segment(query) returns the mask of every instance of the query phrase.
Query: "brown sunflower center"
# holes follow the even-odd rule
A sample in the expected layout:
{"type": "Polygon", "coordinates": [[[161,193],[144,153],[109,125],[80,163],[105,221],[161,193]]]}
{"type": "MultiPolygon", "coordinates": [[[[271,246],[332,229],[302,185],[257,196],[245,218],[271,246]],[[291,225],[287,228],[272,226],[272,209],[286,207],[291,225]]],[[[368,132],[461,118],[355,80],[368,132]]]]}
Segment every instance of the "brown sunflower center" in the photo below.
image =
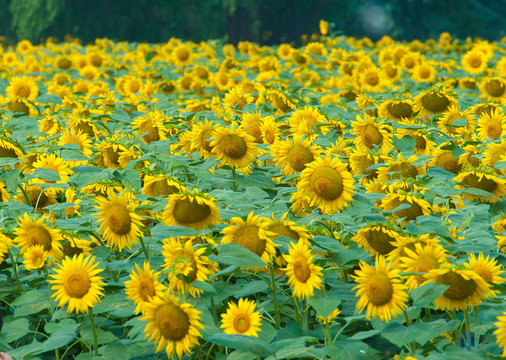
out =
{"type": "Polygon", "coordinates": [[[156,295],[154,285],[152,280],[148,278],[144,278],[139,282],[138,289],[138,293],[140,297],[143,301],[148,301],[153,297],[156,295]]]}
{"type": "Polygon", "coordinates": [[[63,251],[66,256],[73,257],[74,255],[78,255],[83,252],[83,250],[77,246],[73,246],[72,242],[70,241],[69,241],[63,245],[63,251]]]}
{"type": "Polygon", "coordinates": [[[307,163],[314,161],[314,156],[310,150],[302,146],[295,145],[288,151],[288,161],[290,165],[295,171],[300,172],[305,169],[307,163]]]}
{"type": "Polygon", "coordinates": [[[390,115],[395,118],[400,119],[405,117],[409,119],[412,115],[413,111],[411,105],[407,103],[403,102],[398,102],[400,103],[392,103],[388,104],[387,109],[390,115]]]}
{"type": "Polygon", "coordinates": [[[40,209],[45,207],[46,206],[50,205],[49,197],[42,190],[39,186],[33,186],[28,189],[27,192],[28,197],[33,208],[37,207],[38,208],[40,209]]]}
{"type": "Polygon", "coordinates": [[[178,223],[187,224],[197,223],[206,219],[211,215],[211,210],[209,206],[204,203],[200,204],[196,201],[191,200],[188,198],[183,199],[179,200],[178,199],[174,207],[173,214],[175,219],[178,223]]]}
{"type": "Polygon", "coordinates": [[[153,318],[161,334],[169,341],[179,341],[185,338],[188,334],[190,327],[189,316],[180,307],[170,303],[165,303],[156,310],[153,318]]]}
{"type": "Polygon", "coordinates": [[[504,83],[496,79],[492,79],[486,83],[486,89],[489,94],[494,97],[500,97],[505,94],[506,88],[504,84],[504,83]]]}
{"type": "Polygon", "coordinates": [[[201,145],[206,151],[211,152],[213,147],[211,146],[210,145],[211,142],[206,139],[210,138],[213,130],[211,129],[206,129],[200,133],[200,143],[201,145]]]}
{"type": "Polygon", "coordinates": [[[71,62],[66,58],[62,58],[58,60],[57,64],[58,68],[66,70],[64,69],[66,69],[70,68],[71,64],[71,62]]]}
{"type": "Polygon", "coordinates": [[[48,230],[43,227],[35,226],[30,228],[27,235],[28,237],[28,242],[30,246],[40,245],[43,246],[44,251],[50,251],[52,247],[51,242],[52,244],[52,238],[48,230]]]}
{"type": "Polygon", "coordinates": [[[179,60],[183,62],[188,60],[190,56],[190,53],[188,49],[184,48],[181,48],[177,51],[176,55],[178,59],[179,60]]]}
{"type": "Polygon", "coordinates": [[[476,82],[474,80],[470,79],[467,79],[462,81],[462,86],[466,89],[474,89],[476,86],[476,82]]]}
{"type": "Polygon", "coordinates": [[[477,286],[475,282],[471,279],[467,280],[465,279],[459,274],[454,271],[451,271],[447,273],[438,277],[437,282],[446,285],[450,286],[443,295],[448,298],[452,300],[463,300],[473,295],[476,290],[477,286]]]}
{"type": "Polygon", "coordinates": [[[220,147],[224,154],[229,157],[233,159],[240,159],[244,157],[247,153],[247,145],[244,139],[238,135],[230,134],[231,135],[226,135],[221,138],[219,142],[220,147]]]}
{"type": "Polygon", "coordinates": [[[119,150],[119,148],[116,149],[115,150],[113,146],[108,146],[104,151],[104,155],[112,165],[117,167],[120,165],[118,160],[119,160],[120,155],[119,150]]]}
{"type": "Polygon", "coordinates": [[[408,178],[410,177],[415,179],[418,174],[418,170],[415,166],[408,163],[402,162],[403,163],[394,164],[389,167],[388,172],[392,172],[391,179],[395,179],[408,178]]]}
{"type": "Polygon", "coordinates": [[[176,186],[170,185],[168,183],[166,179],[161,179],[152,183],[149,188],[150,192],[150,196],[155,196],[153,197],[164,195],[168,195],[173,194],[178,192],[179,190],[176,186]]]}
{"type": "Polygon", "coordinates": [[[417,135],[414,136],[414,137],[416,141],[416,145],[415,148],[419,150],[425,150],[427,145],[427,141],[426,140],[423,136],[417,135]]]}
{"type": "Polygon", "coordinates": [[[377,306],[385,305],[391,301],[393,296],[393,288],[392,283],[389,277],[385,274],[378,272],[376,272],[371,275],[367,281],[367,292],[369,301],[374,305],[377,306]]]}
{"type": "MultiPolygon", "coordinates": [[[[414,220],[415,219],[419,216],[423,215],[423,211],[421,207],[415,202],[413,202],[408,208],[402,209],[395,212],[395,216],[398,218],[404,218],[408,221],[414,220]]],[[[407,204],[407,202],[403,202],[396,205],[399,206],[402,204],[407,204]]]]}
{"type": "Polygon", "coordinates": [[[365,146],[369,149],[373,149],[375,145],[379,145],[381,144],[383,140],[383,136],[379,130],[376,126],[371,124],[367,124],[363,129],[361,133],[362,139],[364,143],[365,146]]]}
{"type": "Polygon", "coordinates": [[[16,112],[20,112],[26,114],[28,114],[30,111],[29,107],[24,103],[21,101],[15,100],[11,102],[10,107],[11,111],[16,112]]]}
{"type": "Polygon", "coordinates": [[[164,95],[168,95],[169,94],[175,90],[175,86],[171,83],[164,83],[160,88],[160,89],[164,95]]]}
{"type": "Polygon", "coordinates": [[[469,174],[464,178],[462,182],[467,185],[487,191],[491,193],[497,188],[497,183],[492,179],[488,179],[484,174],[482,178],[479,177],[475,174],[469,174]]]}
{"type": "Polygon", "coordinates": [[[501,124],[497,121],[494,121],[487,124],[486,128],[487,136],[490,138],[497,138],[501,136],[502,134],[502,128],[501,124]]]}
{"type": "Polygon", "coordinates": [[[310,185],[314,192],[323,199],[331,201],[339,198],[343,191],[343,180],[341,174],[333,168],[328,166],[325,166],[315,169],[311,176],[310,181],[310,185]]]}
{"type": "Polygon", "coordinates": [[[28,85],[24,84],[20,85],[19,86],[17,89],[17,94],[15,95],[22,97],[28,97],[30,94],[30,88],[28,85]]]}
{"type": "Polygon", "coordinates": [[[277,223],[273,225],[268,229],[268,230],[276,234],[277,234],[276,237],[280,235],[281,235],[297,240],[299,239],[299,234],[296,232],[292,230],[287,226],[286,226],[281,223],[277,223]]]}
{"type": "Polygon", "coordinates": [[[296,277],[299,282],[306,283],[309,279],[311,275],[311,271],[308,264],[306,259],[301,257],[302,258],[298,258],[294,261],[293,268],[294,276],[296,277]]]}
{"type": "Polygon", "coordinates": [[[130,232],[131,226],[132,221],[129,212],[125,206],[118,204],[110,206],[106,213],[108,227],[112,230],[111,231],[118,235],[124,235],[130,232]]]}
{"type": "Polygon", "coordinates": [[[375,72],[368,72],[365,77],[365,81],[368,85],[373,86],[375,86],[379,84],[379,77],[377,73],[375,72]]]}
{"type": "Polygon", "coordinates": [[[379,229],[370,229],[364,232],[364,236],[369,245],[376,251],[381,254],[386,255],[396,248],[390,242],[396,239],[391,237],[388,233],[383,231],[379,229]]]}
{"type": "Polygon", "coordinates": [[[18,157],[15,151],[12,149],[6,148],[8,147],[1,146],[1,142],[0,145],[0,157],[9,157],[16,158],[18,157]]]}
{"type": "Polygon", "coordinates": [[[264,136],[265,140],[268,144],[273,144],[275,140],[274,132],[272,130],[268,129],[267,128],[264,132],[264,136]]]}
{"type": "Polygon", "coordinates": [[[473,56],[469,61],[469,63],[470,67],[475,68],[479,68],[481,66],[482,62],[482,61],[481,57],[477,56],[473,56]]]}
{"type": "Polygon", "coordinates": [[[451,172],[455,174],[459,173],[461,169],[461,164],[458,163],[458,159],[452,155],[453,154],[449,151],[445,152],[438,157],[436,162],[437,166],[442,168],[447,171],[451,172]]]}
{"type": "Polygon", "coordinates": [[[76,298],[82,298],[88,293],[91,286],[91,281],[88,275],[85,271],[81,270],[75,270],[77,271],[71,274],[65,279],[64,284],[64,288],[65,292],[69,297],[76,298]]]}
{"type": "Polygon", "coordinates": [[[239,314],[235,317],[234,322],[234,328],[237,332],[241,334],[249,330],[250,326],[250,321],[249,317],[243,314],[239,314]]]}
{"type": "Polygon", "coordinates": [[[429,78],[431,73],[429,68],[425,67],[421,67],[423,68],[420,68],[418,73],[420,77],[420,78],[425,79],[429,78]]]}
{"type": "Polygon", "coordinates": [[[85,134],[90,138],[94,137],[95,135],[94,129],[93,128],[89,123],[85,121],[81,121],[74,126],[76,131],[80,131],[85,134]]]}
{"type": "Polygon", "coordinates": [[[243,246],[250,250],[252,252],[261,257],[266,247],[266,240],[259,237],[259,230],[258,226],[251,225],[247,225],[239,228],[234,235],[234,242],[243,246]]]}
{"type": "Polygon", "coordinates": [[[447,109],[450,104],[449,99],[445,95],[438,92],[429,92],[421,98],[421,103],[424,108],[433,113],[442,113],[447,109]]]}
{"type": "Polygon", "coordinates": [[[491,116],[492,112],[492,111],[496,109],[497,108],[492,105],[488,104],[480,104],[475,111],[476,114],[481,117],[482,116],[485,114],[491,116]]]}

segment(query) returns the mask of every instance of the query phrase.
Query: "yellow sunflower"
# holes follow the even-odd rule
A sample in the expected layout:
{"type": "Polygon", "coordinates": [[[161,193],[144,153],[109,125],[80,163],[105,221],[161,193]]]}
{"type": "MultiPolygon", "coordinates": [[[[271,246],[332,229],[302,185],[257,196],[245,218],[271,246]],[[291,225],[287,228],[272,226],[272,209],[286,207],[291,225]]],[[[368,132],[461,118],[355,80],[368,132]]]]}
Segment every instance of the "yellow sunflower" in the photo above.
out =
{"type": "Polygon", "coordinates": [[[292,241],[289,246],[289,254],[283,256],[287,263],[285,268],[280,270],[286,271],[286,275],[289,276],[288,282],[293,289],[293,296],[304,299],[305,298],[313,297],[314,289],[320,289],[323,285],[322,272],[323,268],[314,264],[314,255],[311,254],[309,242],[300,239],[296,245],[292,241]]]}
{"type": "Polygon", "coordinates": [[[135,314],[143,313],[147,304],[155,297],[161,297],[165,289],[164,285],[157,280],[161,272],[154,272],[150,267],[150,263],[145,261],[142,269],[136,262],[135,267],[130,274],[130,280],[124,281],[125,291],[128,299],[132,300],[136,304],[135,314]]]}
{"type": "Polygon", "coordinates": [[[58,174],[60,179],[59,181],[52,181],[40,179],[40,181],[47,183],[67,183],[70,176],[73,172],[68,162],[59,157],[53,153],[54,154],[41,154],[38,159],[38,160],[33,163],[32,166],[34,170],[39,168],[52,170],[58,174]]]}
{"type": "Polygon", "coordinates": [[[307,165],[319,157],[321,153],[320,147],[314,144],[313,143],[314,137],[304,137],[299,134],[294,134],[293,138],[289,138],[285,140],[280,140],[271,147],[271,152],[276,166],[281,167],[281,173],[285,175],[290,175],[298,173],[304,170],[307,165]]]}
{"type": "Polygon", "coordinates": [[[248,135],[244,129],[238,128],[233,123],[231,128],[223,127],[216,128],[212,134],[214,140],[209,145],[212,149],[212,151],[217,157],[219,161],[225,165],[241,168],[246,167],[256,158],[257,148],[255,142],[255,138],[250,135],[248,135]]]}
{"type": "Polygon", "coordinates": [[[362,261],[360,263],[360,269],[355,271],[355,275],[352,276],[358,284],[352,290],[358,290],[355,296],[361,296],[356,305],[360,313],[365,309],[367,310],[366,319],[372,319],[379,318],[384,321],[389,322],[392,316],[395,317],[405,309],[408,298],[406,291],[406,287],[400,280],[399,270],[392,268],[391,263],[387,264],[383,256],[379,255],[376,258],[374,267],[362,261]]]}
{"type": "Polygon", "coordinates": [[[493,297],[494,294],[490,287],[482,277],[475,272],[469,269],[461,268],[455,265],[447,264],[438,269],[432,269],[423,276],[427,279],[425,283],[435,282],[441,284],[450,286],[439,298],[435,300],[436,309],[449,310],[466,310],[468,305],[472,307],[477,306],[488,296],[493,297]]]}
{"type": "Polygon", "coordinates": [[[460,173],[454,179],[457,183],[454,188],[462,189],[462,196],[466,199],[471,201],[474,200],[478,200],[482,202],[487,202],[494,203],[502,199],[503,196],[506,195],[506,184],[505,179],[499,178],[484,171],[474,170],[460,173]],[[495,196],[480,195],[476,195],[470,192],[466,192],[466,188],[475,188],[484,190],[494,195],[495,196]]]}
{"type": "Polygon", "coordinates": [[[155,297],[145,306],[145,316],[139,320],[147,322],[145,329],[145,337],[149,337],[148,341],[155,341],[156,349],[157,353],[165,348],[166,352],[169,357],[176,353],[180,359],[185,354],[190,354],[192,347],[198,344],[198,339],[201,335],[199,329],[204,329],[200,317],[201,312],[197,310],[189,303],[180,302],[176,297],[167,291],[162,297],[155,297]]]}
{"type": "Polygon", "coordinates": [[[93,215],[97,218],[97,223],[101,223],[98,230],[102,235],[102,239],[111,249],[121,251],[125,248],[132,249],[132,244],[137,244],[142,233],[141,228],[143,227],[141,219],[134,211],[136,207],[135,202],[131,200],[132,192],[126,192],[119,194],[110,189],[107,194],[107,198],[98,196],[95,200],[98,204],[94,206],[99,212],[93,215]]]}
{"type": "Polygon", "coordinates": [[[208,197],[204,194],[200,194],[187,191],[170,195],[168,203],[162,214],[162,223],[167,226],[175,225],[188,227],[199,231],[207,227],[212,227],[220,222],[220,216],[218,207],[215,204],[213,198],[208,197]]]}
{"type": "Polygon", "coordinates": [[[358,77],[357,82],[360,88],[367,91],[372,92],[380,92],[384,90],[384,88],[387,84],[385,77],[381,69],[374,66],[369,66],[358,73],[358,77]]]}
{"type": "Polygon", "coordinates": [[[233,87],[226,93],[223,99],[223,103],[225,108],[226,113],[230,115],[236,114],[240,114],[240,113],[246,105],[254,102],[254,97],[244,93],[240,87],[233,87]]]}
{"type": "Polygon", "coordinates": [[[390,159],[386,162],[384,166],[378,168],[378,179],[384,182],[392,180],[405,179],[415,179],[419,175],[423,174],[424,170],[418,166],[412,164],[419,158],[415,155],[411,155],[408,159],[404,159],[404,158],[400,152],[395,158],[390,159]]]}
{"type": "Polygon", "coordinates": [[[307,165],[300,175],[300,180],[297,186],[298,189],[311,195],[311,204],[319,207],[323,213],[331,214],[342,210],[349,205],[349,202],[353,201],[353,195],[355,190],[353,177],[346,169],[346,164],[340,162],[338,158],[332,158],[328,155],[324,158],[319,158],[307,165]]]}
{"type": "Polygon", "coordinates": [[[279,139],[280,135],[281,135],[280,126],[276,121],[274,116],[266,116],[263,120],[260,126],[260,130],[261,134],[262,142],[266,144],[272,144],[276,143],[279,139]]]}
{"type": "MultiPolygon", "coordinates": [[[[449,260],[445,250],[441,245],[433,243],[425,244],[421,242],[412,243],[413,249],[408,246],[404,247],[403,251],[405,256],[400,257],[400,263],[399,265],[402,270],[406,272],[417,272],[426,273],[430,270],[439,268],[449,260]]],[[[409,290],[410,291],[424,283],[426,279],[423,277],[423,273],[418,275],[407,275],[406,284],[409,290]]]]}
{"type": "Polygon", "coordinates": [[[193,297],[200,296],[203,291],[192,286],[193,281],[209,282],[208,277],[216,271],[216,264],[210,261],[204,254],[206,247],[194,248],[193,238],[170,238],[163,241],[163,249],[162,254],[164,257],[163,269],[168,271],[169,290],[189,295],[193,297]]]}
{"type": "Polygon", "coordinates": [[[34,79],[28,77],[24,75],[23,76],[13,77],[9,82],[9,84],[6,89],[6,93],[9,98],[14,99],[20,99],[18,98],[26,99],[31,101],[35,101],[39,93],[39,89],[34,79]]]}
{"type": "Polygon", "coordinates": [[[272,105],[278,109],[278,113],[284,114],[297,106],[281,91],[276,89],[268,89],[267,92],[267,98],[272,105]]]}
{"type": "Polygon", "coordinates": [[[18,228],[14,229],[16,236],[14,240],[15,245],[21,248],[20,254],[23,254],[30,248],[37,245],[42,246],[47,253],[48,257],[55,259],[60,259],[62,255],[61,232],[48,223],[49,218],[47,214],[38,219],[34,216],[33,221],[27,213],[26,213],[18,218],[18,228]]]}
{"type": "Polygon", "coordinates": [[[372,253],[372,255],[386,255],[395,249],[393,242],[401,235],[396,231],[390,227],[383,225],[369,225],[362,227],[353,238],[351,239],[357,243],[359,247],[364,247],[365,251],[372,253]]]}
{"type": "Polygon", "coordinates": [[[397,193],[392,193],[388,194],[382,199],[381,206],[383,210],[395,210],[393,214],[395,219],[403,219],[403,225],[412,220],[415,220],[419,216],[426,215],[430,215],[431,211],[431,207],[428,202],[416,196],[418,195],[399,192],[397,193]],[[400,205],[403,209],[396,210],[400,205]]]}
{"type": "Polygon", "coordinates": [[[460,111],[460,107],[457,105],[450,105],[443,115],[439,120],[437,125],[443,132],[451,136],[465,135],[467,131],[468,132],[474,132],[475,122],[472,115],[470,113],[469,109],[464,111],[460,111]],[[466,119],[466,126],[452,126],[453,122],[460,119],[466,119]]]}
{"type": "Polygon", "coordinates": [[[506,132],[506,116],[501,109],[495,109],[488,113],[482,113],[479,117],[477,126],[478,136],[481,140],[490,139],[497,139],[503,136],[506,132]]]}
{"type": "Polygon", "coordinates": [[[189,136],[191,141],[191,146],[192,150],[197,150],[202,157],[207,158],[213,156],[211,142],[213,132],[218,126],[212,122],[206,120],[202,123],[197,123],[193,124],[192,129],[189,136]]]}
{"type": "Polygon", "coordinates": [[[506,97],[506,82],[503,78],[499,77],[490,78],[486,77],[488,78],[483,79],[480,84],[479,88],[482,93],[482,95],[485,100],[489,100],[494,101],[499,103],[503,102],[506,97]]]}
{"type": "MultiPolygon", "coordinates": [[[[80,130],[76,130],[75,128],[71,128],[70,130],[66,130],[62,132],[58,142],[58,146],[63,146],[72,144],[77,145],[80,151],[81,155],[85,156],[86,158],[91,159],[92,153],[92,142],[90,138],[80,130]]],[[[73,161],[68,162],[71,167],[82,165],[87,165],[89,162],[89,160],[77,160],[73,161]]]]}
{"type": "Polygon", "coordinates": [[[143,187],[141,193],[145,195],[150,197],[165,196],[173,194],[184,191],[186,188],[177,181],[162,175],[155,176],[151,175],[145,175],[143,179],[143,187]]]}
{"type": "Polygon", "coordinates": [[[411,118],[414,111],[412,107],[412,100],[408,99],[404,99],[402,100],[387,100],[381,103],[378,108],[378,113],[379,117],[389,119],[396,120],[400,120],[404,118],[411,118]]]}
{"type": "Polygon", "coordinates": [[[223,328],[223,332],[227,334],[235,334],[258,337],[258,334],[261,330],[261,317],[260,313],[255,311],[256,303],[251,300],[240,298],[237,304],[230,302],[228,304],[227,312],[221,315],[222,321],[220,328],[223,328]]]}
{"type": "Polygon", "coordinates": [[[95,261],[95,256],[89,256],[85,257],[81,254],[72,258],[66,256],[54,271],[57,273],[49,275],[52,279],[47,281],[52,285],[51,289],[56,291],[52,296],[59,302],[59,306],[63,308],[68,303],[67,312],[85,313],[96,305],[100,301],[100,297],[104,295],[103,290],[104,282],[102,282],[102,277],[96,276],[103,270],[96,267],[100,264],[95,261]]]}
{"type": "Polygon", "coordinates": [[[19,146],[15,144],[13,140],[6,138],[0,137],[0,158],[5,157],[20,158],[24,155],[22,150],[19,146]]]}
{"type": "Polygon", "coordinates": [[[293,221],[286,220],[288,213],[289,212],[285,212],[278,221],[272,213],[272,219],[266,220],[268,225],[265,229],[275,234],[276,235],[271,236],[274,241],[280,235],[288,237],[294,240],[309,240],[309,235],[307,230],[303,227],[298,225],[293,221]]]}
{"type": "Polygon", "coordinates": [[[430,160],[428,164],[429,167],[439,167],[445,170],[454,174],[458,174],[461,170],[462,166],[459,161],[459,158],[454,157],[451,150],[446,150],[442,149],[445,145],[448,146],[448,143],[443,143],[431,153],[433,157],[430,160]]]}
{"type": "Polygon", "coordinates": [[[145,144],[149,145],[153,141],[159,141],[167,139],[167,135],[169,131],[166,122],[166,116],[159,111],[149,111],[143,116],[137,117],[132,123],[132,127],[135,131],[133,132],[136,134],[141,134],[147,132],[147,134],[142,136],[141,139],[145,144]]]}
{"type": "Polygon", "coordinates": [[[45,212],[44,208],[50,205],[57,203],[57,191],[62,190],[52,187],[45,187],[44,189],[39,185],[30,185],[30,181],[23,189],[19,189],[17,194],[14,197],[15,200],[33,207],[34,211],[39,212],[45,212]]]}
{"type": "Polygon", "coordinates": [[[469,257],[468,262],[464,263],[464,265],[472,270],[479,275],[486,281],[495,284],[503,284],[505,280],[501,276],[499,276],[505,272],[501,270],[502,266],[497,264],[498,260],[496,259],[491,259],[489,254],[485,259],[484,254],[480,252],[477,259],[475,254],[470,254],[469,257]]]}
{"type": "Polygon", "coordinates": [[[27,249],[23,256],[24,258],[23,262],[27,270],[34,270],[42,268],[45,264],[47,259],[47,253],[42,245],[36,245],[27,249]]]}
{"type": "Polygon", "coordinates": [[[128,152],[128,148],[124,145],[120,143],[113,139],[107,139],[102,141],[96,145],[97,149],[97,156],[94,160],[98,166],[113,169],[117,168],[121,166],[119,160],[123,152],[128,152]]]}
{"type": "Polygon", "coordinates": [[[415,97],[415,103],[413,109],[416,113],[417,111],[419,117],[425,117],[429,115],[437,114],[441,114],[448,110],[450,106],[454,105],[458,105],[458,101],[451,96],[441,91],[435,90],[428,90],[421,93],[415,97]]]}
{"type": "Polygon", "coordinates": [[[230,225],[224,228],[221,232],[224,235],[221,241],[222,244],[229,243],[235,243],[243,246],[260,257],[267,264],[272,262],[272,258],[275,254],[275,245],[272,240],[274,233],[267,230],[268,223],[266,218],[260,217],[250,212],[246,220],[246,221],[238,217],[233,217],[230,222],[230,225]]]}
{"type": "Polygon", "coordinates": [[[320,126],[320,131],[325,135],[329,130],[324,125],[327,121],[326,117],[320,113],[319,109],[312,107],[306,106],[302,109],[298,109],[294,111],[289,119],[290,126],[292,131],[299,134],[304,134],[308,135],[318,128],[315,127],[318,125],[320,126]]]}
{"type": "Polygon", "coordinates": [[[470,74],[478,74],[483,72],[487,67],[487,59],[484,53],[480,51],[475,49],[476,50],[471,50],[467,52],[463,55],[461,60],[463,69],[470,74]]]}
{"type": "Polygon", "coordinates": [[[193,60],[193,54],[192,49],[191,49],[186,45],[184,43],[180,43],[180,44],[173,48],[171,55],[173,63],[180,67],[190,64],[193,60]]]}
{"type": "Polygon", "coordinates": [[[359,115],[356,116],[356,121],[350,122],[353,129],[352,133],[355,135],[355,143],[358,148],[363,151],[371,150],[377,148],[381,154],[386,154],[392,146],[391,135],[388,131],[388,127],[384,124],[378,123],[373,118],[364,113],[363,118],[359,115]]]}
{"type": "Polygon", "coordinates": [[[416,65],[413,69],[411,74],[414,81],[418,82],[433,83],[435,82],[436,78],[437,70],[432,66],[425,62],[421,62],[420,64],[416,65]]]}
{"type": "Polygon", "coordinates": [[[498,346],[503,348],[502,357],[506,357],[506,311],[502,316],[498,316],[497,319],[498,321],[493,324],[498,328],[494,331],[494,335],[496,335],[497,341],[498,346]]]}
{"type": "Polygon", "coordinates": [[[496,163],[502,161],[504,156],[506,156],[506,139],[502,138],[500,141],[488,143],[484,152],[483,149],[478,153],[483,154],[483,158],[481,160],[482,164],[489,169],[494,169],[495,174],[504,174],[506,173],[505,169],[495,169],[496,163]]]}

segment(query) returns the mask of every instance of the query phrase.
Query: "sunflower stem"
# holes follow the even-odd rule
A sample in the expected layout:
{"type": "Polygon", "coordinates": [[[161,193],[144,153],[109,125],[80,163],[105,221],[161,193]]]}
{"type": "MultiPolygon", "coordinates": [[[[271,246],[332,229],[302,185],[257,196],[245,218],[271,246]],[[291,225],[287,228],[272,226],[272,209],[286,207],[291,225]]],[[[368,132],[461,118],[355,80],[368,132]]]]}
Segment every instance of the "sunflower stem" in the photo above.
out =
{"type": "Polygon", "coordinates": [[[465,321],[466,340],[465,342],[466,344],[466,347],[470,347],[472,343],[471,337],[470,324],[469,307],[466,307],[465,311],[464,309],[465,321]]]}
{"type": "Polygon", "coordinates": [[[11,262],[14,268],[15,278],[16,278],[17,290],[18,294],[21,290],[21,286],[19,276],[19,272],[17,262],[17,256],[15,260],[9,248],[8,250],[9,256],[11,260],[11,262]]]}
{"type": "Polygon", "coordinates": [[[294,305],[296,317],[296,322],[301,323],[301,316],[298,303],[298,299],[296,297],[292,296],[292,298],[294,305]]]}
{"type": "Polygon", "coordinates": [[[147,248],[143,240],[143,238],[144,237],[140,236],[140,240],[145,256],[146,260],[149,260],[149,253],[147,248]]]}
{"type": "Polygon", "coordinates": [[[273,263],[269,264],[271,276],[271,290],[273,298],[273,303],[275,314],[275,328],[278,329],[280,328],[280,309],[278,308],[278,304],[276,286],[275,276],[273,263]]]}
{"type": "Polygon", "coordinates": [[[92,330],[94,342],[94,351],[96,356],[98,356],[98,339],[97,330],[96,332],[94,317],[92,308],[90,306],[88,314],[89,312],[89,314],[92,330]]]}
{"type": "MultiPolygon", "coordinates": [[[[474,307],[473,310],[474,320],[475,326],[478,326],[478,313],[479,309],[478,307],[474,307]]],[[[479,340],[479,334],[476,333],[474,334],[475,338],[474,345],[476,349],[478,348],[479,340]]]]}
{"type": "MultiPolygon", "coordinates": [[[[43,267],[43,268],[45,275],[46,283],[48,287],[49,295],[49,300],[50,304],[49,309],[51,317],[53,317],[54,313],[55,304],[53,299],[51,295],[51,290],[49,282],[49,271],[47,267],[47,265],[46,263],[43,267]]],[[[55,349],[55,356],[56,360],[59,360],[60,358],[59,353],[59,349],[55,349]]]]}
{"type": "Polygon", "coordinates": [[[214,299],[214,297],[210,297],[212,298],[210,299],[212,312],[215,325],[218,325],[218,318],[215,304],[214,299]]]}
{"type": "Polygon", "coordinates": [[[236,178],[236,171],[235,166],[232,166],[232,189],[235,193],[237,191],[236,178]]]}

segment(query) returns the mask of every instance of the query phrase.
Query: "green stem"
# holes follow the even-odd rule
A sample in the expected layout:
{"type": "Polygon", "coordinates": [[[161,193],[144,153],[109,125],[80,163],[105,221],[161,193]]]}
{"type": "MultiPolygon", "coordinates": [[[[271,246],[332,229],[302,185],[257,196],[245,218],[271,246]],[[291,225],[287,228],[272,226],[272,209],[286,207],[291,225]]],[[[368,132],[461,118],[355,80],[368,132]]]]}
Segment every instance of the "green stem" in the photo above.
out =
{"type": "Polygon", "coordinates": [[[270,267],[271,279],[271,290],[273,298],[273,303],[275,314],[275,325],[276,329],[280,329],[280,310],[278,307],[277,293],[276,289],[277,289],[275,278],[274,267],[272,263],[268,266],[270,267]]]}
{"type": "Polygon", "coordinates": [[[469,307],[466,307],[465,311],[464,309],[465,321],[466,340],[465,342],[466,344],[466,347],[470,347],[471,343],[471,337],[470,324],[469,307]]]}
{"type": "Polygon", "coordinates": [[[232,179],[233,183],[232,185],[232,189],[234,192],[237,191],[236,178],[236,171],[235,166],[232,166],[232,179]]]}
{"type": "Polygon", "coordinates": [[[95,356],[98,356],[98,340],[97,329],[95,328],[95,324],[93,312],[92,308],[90,306],[89,311],[89,313],[91,324],[93,334],[94,342],[94,346],[95,356]]]}
{"type": "Polygon", "coordinates": [[[145,256],[146,260],[150,259],[149,258],[149,253],[147,248],[143,240],[143,238],[141,235],[140,240],[145,256]]]}
{"type": "MultiPolygon", "coordinates": [[[[478,313],[479,309],[478,307],[474,307],[473,309],[474,321],[475,325],[478,326],[478,313]]],[[[476,349],[478,348],[479,340],[480,340],[479,337],[481,335],[474,333],[475,339],[474,344],[476,349]]]]}
{"type": "Polygon", "coordinates": [[[17,256],[15,260],[10,249],[8,251],[11,262],[14,268],[14,271],[16,280],[17,288],[17,292],[20,292],[21,290],[21,286],[19,276],[19,272],[17,262],[17,256]]]}
{"type": "MultiPolygon", "coordinates": [[[[46,263],[43,267],[45,275],[47,287],[48,287],[49,295],[50,306],[49,309],[51,317],[53,318],[55,305],[54,300],[51,295],[51,290],[49,282],[49,273],[46,263]]],[[[55,356],[56,360],[59,360],[60,358],[59,353],[59,349],[55,349],[55,356]]]]}
{"type": "MultiPolygon", "coordinates": [[[[413,341],[409,343],[411,344],[406,344],[406,346],[411,353],[414,358],[415,355],[416,343],[413,341]]],[[[406,324],[408,328],[411,324],[411,319],[406,310],[404,308],[403,312],[406,320],[406,324]]]]}
{"type": "Polygon", "coordinates": [[[215,304],[214,299],[212,296],[211,299],[210,298],[212,312],[215,325],[218,325],[218,318],[215,304]]]}
{"type": "Polygon", "coordinates": [[[296,317],[296,322],[301,323],[301,316],[298,303],[298,299],[292,296],[293,297],[291,297],[294,304],[295,311],[296,317]]]}

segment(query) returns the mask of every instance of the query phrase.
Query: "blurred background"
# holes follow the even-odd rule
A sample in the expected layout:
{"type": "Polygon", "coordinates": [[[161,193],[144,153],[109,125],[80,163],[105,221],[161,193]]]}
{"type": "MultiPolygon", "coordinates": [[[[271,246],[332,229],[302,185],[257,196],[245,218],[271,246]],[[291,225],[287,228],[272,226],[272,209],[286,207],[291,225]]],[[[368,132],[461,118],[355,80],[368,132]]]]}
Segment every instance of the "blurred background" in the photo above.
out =
{"type": "Polygon", "coordinates": [[[334,33],[357,37],[369,36],[374,41],[387,34],[397,40],[405,40],[437,38],[441,32],[447,31],[457,38],[478,37],[489,40],[497,40],[506,35],[506,0],[292,0],[86,0],[0,0],[0,33],[7,43],[13,43],[26,38],[37,44],[51,36],[61,40],[68,34],[79,38],[85,43],[93,42],[95,38],[108,38],[118,41],[145,42],[164,42],[173,37],[197,42],[208,39],[224,39],[230,43],[246,40],[268,45],[284,42],[299,43],[302,34],[318,33],[318,20],[323,19],[334,24],[334,33]]]}

